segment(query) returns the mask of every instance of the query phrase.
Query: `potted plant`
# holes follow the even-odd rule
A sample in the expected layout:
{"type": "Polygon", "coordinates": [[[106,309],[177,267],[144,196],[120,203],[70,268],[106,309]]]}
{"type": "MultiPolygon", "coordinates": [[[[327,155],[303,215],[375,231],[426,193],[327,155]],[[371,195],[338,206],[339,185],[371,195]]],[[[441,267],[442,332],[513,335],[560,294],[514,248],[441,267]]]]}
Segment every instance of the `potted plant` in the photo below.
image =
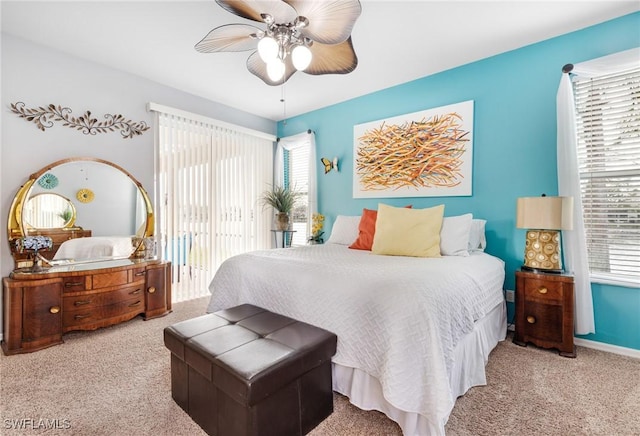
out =
{"type": "Polygon", "coordinates": [[[275,186],[270,190],[266,191],[262,194],[261,199],[263,206],[272,206],[276,211],[276,223],[278,230],[287,230],[289,226],[289,215],[293,209],[300,193],[295,190],[288,187],[275,186]]]}

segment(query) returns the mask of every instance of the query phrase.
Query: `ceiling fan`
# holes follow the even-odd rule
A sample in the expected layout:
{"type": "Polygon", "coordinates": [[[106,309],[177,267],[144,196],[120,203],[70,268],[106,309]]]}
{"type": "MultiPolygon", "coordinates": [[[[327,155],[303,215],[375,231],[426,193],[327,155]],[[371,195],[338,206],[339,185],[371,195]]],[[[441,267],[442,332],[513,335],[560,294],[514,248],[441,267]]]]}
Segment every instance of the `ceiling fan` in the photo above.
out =
{"type": "Polygon", "coordinates": [[[357,67],[357,58],[351,41],[351,32],[356,20],[361,12],[360,0],[215,0],[221,7],[230,12],[243,18],[264,23],[266,28],[261,28],[247,24],[228,24],[214,28],[199,42],[194,46],[196,50],[203,53],[246,51],[254,51],[247,60],[247,69],[270,86],[283,84],[298,70],[312,75],[335,74],[344,74],[352,72],[357,67]]]}

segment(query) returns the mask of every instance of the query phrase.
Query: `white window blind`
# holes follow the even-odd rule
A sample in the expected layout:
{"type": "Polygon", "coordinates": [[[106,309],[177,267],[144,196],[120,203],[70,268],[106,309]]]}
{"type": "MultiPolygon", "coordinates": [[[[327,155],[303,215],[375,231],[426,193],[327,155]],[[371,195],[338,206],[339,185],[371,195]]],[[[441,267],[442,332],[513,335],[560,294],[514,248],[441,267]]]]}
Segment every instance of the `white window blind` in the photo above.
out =
{"type": "Polygon", "coordinates": [[[308,142],[285,151],[285,185],[290,187],[301,193],[292,214],[292,228],[295,232],[292,237],[291,245],[303,245],[307,243],[308,236],[307,231],[308,227],[309,199],[308,193],[309,191],[309,161],[310,145],[308,142]]]}
{"type": "Polygon", "coordinates": [[[173,301],[180,301],[209,295],[208,286],[218,266],[229,257],[252,250],[271,248],[271,215],[264,212],[258,201],[259,196],[273,178],[273,138],[266,134],[258,135],[244,129],[189,114],[163,112],[156,109],[157,117],[156,209],[157,219],[156,231],[159,242],[159,256],[172,262],[173,301]]]}
{"type": "Polygon", "coordinates": [[[586,236],[589,255],[589,266],[591,274],[605,278],[638,281],[640,277],[640,68],[621,73],[585,79],[574,78],[574,89],[576,102],[578,149],[578,159],[586,236]]]}

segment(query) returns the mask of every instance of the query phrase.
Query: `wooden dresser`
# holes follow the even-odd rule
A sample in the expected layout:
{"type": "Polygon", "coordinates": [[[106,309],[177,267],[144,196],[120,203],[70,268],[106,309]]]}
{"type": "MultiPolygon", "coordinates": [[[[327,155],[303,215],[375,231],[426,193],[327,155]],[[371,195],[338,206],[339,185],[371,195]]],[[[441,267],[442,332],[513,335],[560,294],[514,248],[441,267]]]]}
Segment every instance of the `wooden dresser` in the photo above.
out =
{"type": "Polygon", "coordinates": [[[525,347],[529,343],[545,348],[557,348],[561,355],[567,357],[576,357],[573,339],[574,323],[574,279],[572,275],[566,274],[539,273],[524,271],[517,271],[516,275],[515,328],[514,343],[525,347]]]}
{"type": "Polygon", "coordinates": [[[140,315],[147,319],[162,316],[171,312],[171,263],[153,260],[121,259],[98,262],[53,267],[42,273],[34,273],[18,270],[14,271],[9,278],[3,278],[3,309],[4,337],[1,345],[4,353],[8,355],[34,351],[62,343],[63,333],[75,330],[92,330],[126,321],[140,315]]]}

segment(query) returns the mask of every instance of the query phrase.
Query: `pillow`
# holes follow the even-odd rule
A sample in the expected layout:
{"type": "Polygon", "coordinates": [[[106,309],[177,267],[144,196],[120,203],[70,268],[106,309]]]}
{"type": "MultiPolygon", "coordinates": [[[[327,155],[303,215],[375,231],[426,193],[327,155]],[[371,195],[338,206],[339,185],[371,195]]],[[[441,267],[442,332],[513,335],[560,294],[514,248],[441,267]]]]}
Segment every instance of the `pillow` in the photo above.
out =
{"type": "Polygon", "coordinates": [[[386,205],[380,204],[378,208],[378,212],[372,249],[372,253],[379,254],[420,257],[440,257],[440,232],[442,225],[444,209],[444,205],[423,209],[398,208],[386,205]]]}
{"type": "MultiPolygon", "coordinates": [[[[364,208],[358,228],[359,233],[358,233],[357,239],[348,247],[352,249],[371,250],[373,242],[378,211],[364,208]]],[[[412,205],[407,205],[406,208],[412,208],[412,205]]]]}
{"type": "Polygon", "coordinates": [[[470,213],[462,215],[443,218],[442,228],[440,232],[440,250],[442,255],[447,256],[469,256],[468,248],[473,215],[470,213]]]}
{"type": "Polygon", "coordinates": [[[353,240],[349,248],[354,249],[367,250],[371,250],[374,236],[377,215],[377,211],[364,208],[358,227],[358,233],[355,240],[353,240]]]}
{"type": "Polygon", "coordinates": [[[485,228],[486,220],[478,219],[473,219],[471,225],[468,248],[469,252],[478,251],[483,251],[486,247],[486,243],[485,228]]]}
{"type": "Polygon", "coordinates": [[[329,239],[326,241],[329,243],[344,245],[350,245],[358,236],[358,227],[361,216],[350,216],[338,215],[333,225],[329,239]]]}

